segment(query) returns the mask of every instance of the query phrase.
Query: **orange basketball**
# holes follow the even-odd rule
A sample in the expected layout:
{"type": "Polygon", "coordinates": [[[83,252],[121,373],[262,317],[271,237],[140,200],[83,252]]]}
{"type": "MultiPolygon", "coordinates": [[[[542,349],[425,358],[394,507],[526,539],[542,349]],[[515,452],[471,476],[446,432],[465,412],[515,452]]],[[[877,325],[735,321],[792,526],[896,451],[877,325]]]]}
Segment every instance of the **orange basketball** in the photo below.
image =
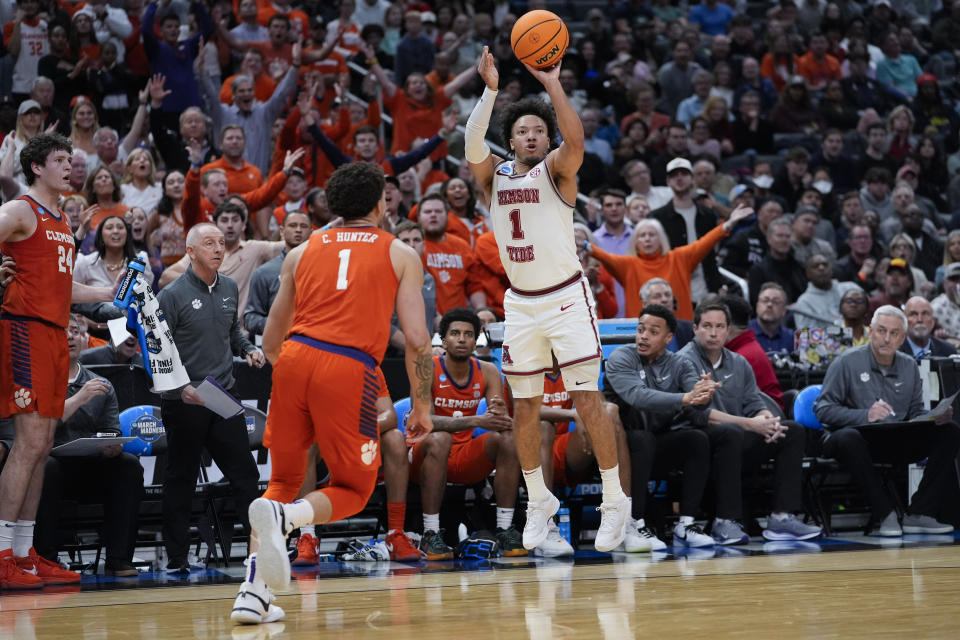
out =
{"type": "Polygon", "coordinates": [[[516,21],[511,34],[511,46],[517,58],[522,62],[539,69],[548,68],[560,62],[569,44],[569,32],[562,19],[552,12],[544,10],[534,10],[523,15],[516,21]]]}

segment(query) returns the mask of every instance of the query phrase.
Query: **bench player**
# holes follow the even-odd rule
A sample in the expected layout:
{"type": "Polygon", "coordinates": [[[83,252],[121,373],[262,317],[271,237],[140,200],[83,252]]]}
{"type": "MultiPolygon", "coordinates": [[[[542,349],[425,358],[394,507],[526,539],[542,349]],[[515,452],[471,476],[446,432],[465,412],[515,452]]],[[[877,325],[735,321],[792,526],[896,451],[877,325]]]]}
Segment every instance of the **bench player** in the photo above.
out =
{"type": "Polygon", "coordinates": [[[594,546],[601,551],[611,551],[624,540],[630,507],[619,481],[614,428],[607,414],[597,384],[602,356],[590,284],[582,274],[574,239],[572,203],[577,195],[576,175],[583,161],[584,130],[559,81],[560,66],[541,71],[527,65],[528,71],[543,84],[555,109],[540,100],[522,100],[508,106],[498,114],[514,157],[513,161],[493,156],[484,140],[500,78],[489,49],[485,47],[478,66],[486,87],[466,126],[465,155],[474,176],[489,196],[491,218],[502,261],[511,286],[504,299],[506,323],[501,367],[512,389],[515,401],[515,439],[529,498],[523,545],[530,550],[538,546],[548,535],[548,523],[559,507],[559,500],[547,489],[539,462],[540,436],[539,418],[544,374],[558,367],[594,445],[603,484],[602,515],[594,546]],[[551,149],[558,125],[564,141],[557,148],[551,149]]]}
{"type": "Polygon", "coordinates": [[[17,271],[5,291],[0,314],[0,417],[12,417],[16,436],[0,481],[0,588],[40,588],[45,583],[78,582],[81,576],[37,555],[32,546],[33,529],[42,488],[44,468],[58,420],[62,417],[68,382],[69,356],[66,331],[71,302],[106,302],[113,298],[112,288],[86,286],[73,281],[73,268],[76,252],[69,224],[57,206],[60,193],[70,189],[71,142],[58,134],[39,134],[30,140],[19,155],[28,190],[27,194],[0,206],[0,253],[13,258],[17,271]]]}
{"type": "Polygon", "coordinates": [[[231,618],[238,623],[254,624],[281,619],[284,612],[270,603],[270,588],[289,587],[290,568],[285,539],[295,527],[339,520],[362,510],[375,487],[380,456],[376,406],[378,387],[376,369],[386,350],[394,306],[406,340],[406,362],[413,404],[407,426],[408,443],[418,442],[433,429],[430,415],[433,374],[430,339],[423,321],[425,314],[422,294],[423,270],[418,253],[379,227],[386,209],[382,168],[364,163],[352,163],[339,168],[328,181],[326,191],[331,213],[344,219],[344,227],[318,232],[286,256],[282,267],[280,288],[269,314],[263,337],[263,349],[273,366],[271,406],[263,441],[271,453],[272,471],[267,492],[250,504],[251,548],[247,576],[236,599],[231,618]],[[330,472],[330,485],[295,501],[304,479],[308,448],[315,442],[330,472]]]}
{"type": "Polygon", "coordinates": [[[493,483],[497,504],[496,536],[504,556],[525,556],[529,552],[523,547],[520,534],[512,525],[520,472],[513,435],[513,422],[507,413],[499,370],[491,363],[481,361],[473,356],[481,324],[477,314],[465,308],[455,308],[442,316],[439,327],[446,355],[433,357],[434,374],[433,389],[434,431],[423,441],[413,447],[411,457],[411,478],[420,484],[424,515],[424,532],[420,547],[429,560],[453,558],[453,549],[446,545],[439,530],[439,510],[447,480],[464,484],[480,483],[496,469],[493,483]],[[487,401],[487,412],[477,417],[478,404],[485,397],[487,401]],[[473,438],[474,427],[481,427],[489,431],[473,438]]]}

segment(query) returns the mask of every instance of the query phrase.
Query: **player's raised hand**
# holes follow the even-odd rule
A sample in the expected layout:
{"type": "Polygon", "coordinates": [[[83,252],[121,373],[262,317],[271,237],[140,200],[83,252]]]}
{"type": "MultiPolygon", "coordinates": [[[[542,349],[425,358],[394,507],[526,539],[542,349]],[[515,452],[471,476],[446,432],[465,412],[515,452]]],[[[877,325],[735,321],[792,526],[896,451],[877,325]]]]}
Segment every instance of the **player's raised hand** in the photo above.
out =
{"type": "Polygon", "coordinates": [[[499,74],[495,64],[495,60],[493,55],[489,50],[489,46],[484,46],[478,67],[478,73],[485,82],[487,87],[494,91],[498,90],[499,74]]]}
{"type": "Polygon", "coordinates": [[[433,425],[432,420],[428,411],[423,412],[411,411],[408,417],[406,427],[406,441],[408,445],[412,445],[423,440],[433,429],[433,425]]]}
{"type": "Polygon", "coordinates": [[[526,63],[523,64],[529,72],[542,84],[546,87],[549,83],[559,83],[559,78],[561,67],[561,63],[558,62],[557,64],[545,69],[538,69],[526,63]]]}

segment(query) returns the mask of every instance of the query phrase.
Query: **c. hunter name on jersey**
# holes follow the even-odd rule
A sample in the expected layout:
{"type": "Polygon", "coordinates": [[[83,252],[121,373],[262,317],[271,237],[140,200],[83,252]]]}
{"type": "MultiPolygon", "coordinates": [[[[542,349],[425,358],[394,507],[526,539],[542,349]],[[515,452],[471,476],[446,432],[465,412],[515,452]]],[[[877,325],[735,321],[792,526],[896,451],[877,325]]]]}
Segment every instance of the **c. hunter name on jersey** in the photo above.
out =
{"type": "Polygon", "coordinates": [[[539,188],[518,188],[516,189],[506,189],[498,190],[497,195],[499,205],[506,205],[530,203],[540,203],[539,188]]]}
{"type": "Polygon", "coordinates": [[[435,406],[449,409],[462,410],[473,410],[478,406],[480,399],[474,399],[465,400],[457,399],[453,399],[441,397],[435,397],[434,402],[435,406]]]}
{"type": "Polygon", "coordinates": [[[533,245],[529,245],[527,246],[519,247],[507,246],[506,249],[508,257],[511,261],[520,263],[531,262],[535,260],[534,249],[533,245]]]}
{"type": "Polygon", "coordinates": [[[374,243],[378,239],[378,234],[374,232],[364,231],[338,231],[334,240],[330,240],[328,236],[323,236],[324,243],[339,242],[351,242],[374,243]]]}
{"type": "Polygon", "coordinates": [[[427,253],[427,267],[444,269],[445,268],[453,268],[462,269],[464,268],[462,256],[458,254],[436,253],[427,253]]]}

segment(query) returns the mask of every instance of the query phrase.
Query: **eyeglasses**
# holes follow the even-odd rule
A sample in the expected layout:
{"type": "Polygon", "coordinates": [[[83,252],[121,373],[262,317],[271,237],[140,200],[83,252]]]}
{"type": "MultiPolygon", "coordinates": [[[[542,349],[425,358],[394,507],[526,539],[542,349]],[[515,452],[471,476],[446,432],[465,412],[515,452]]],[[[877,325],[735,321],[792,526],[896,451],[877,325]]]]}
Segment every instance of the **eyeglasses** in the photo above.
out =
{"type": "Polygon", "coordinates": [[[768,304],[776,306],[784,305],[784,301],[782,299],[776,298],[763,297],[758,299],[758,304],[768,304]]]}

